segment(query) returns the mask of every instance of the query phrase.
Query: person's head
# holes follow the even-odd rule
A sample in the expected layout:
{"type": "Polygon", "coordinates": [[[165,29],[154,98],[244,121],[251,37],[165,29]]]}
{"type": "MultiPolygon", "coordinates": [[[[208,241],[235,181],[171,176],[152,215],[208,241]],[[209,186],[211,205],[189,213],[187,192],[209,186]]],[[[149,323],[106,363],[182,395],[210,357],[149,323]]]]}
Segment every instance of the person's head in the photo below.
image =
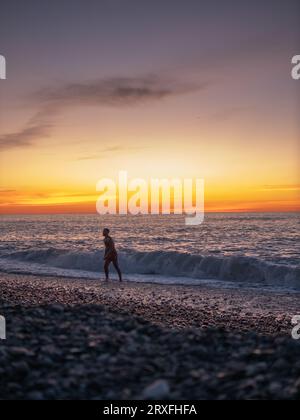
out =
{"type": "Polygon", "coordinates": [[[110,231],[108,228],[105,228],[103,231],[103,236],[106,237],[109,235],[110,231]]]}

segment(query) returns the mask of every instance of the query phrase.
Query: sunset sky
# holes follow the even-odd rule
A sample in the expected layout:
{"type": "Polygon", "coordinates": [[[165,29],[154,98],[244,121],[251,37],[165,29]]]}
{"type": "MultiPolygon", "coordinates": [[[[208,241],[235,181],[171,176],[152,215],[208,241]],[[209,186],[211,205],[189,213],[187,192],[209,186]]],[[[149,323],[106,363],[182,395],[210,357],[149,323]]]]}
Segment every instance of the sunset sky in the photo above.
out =
{"type": "Polygon", "coordinates": [[[0,82],[0,213],[94,211],[97,198],[96,183],[101,177],[116,179],[120,170],[128,170],[129,177],[156,178],[190,177],[204,178],[206,187],[206,211],[300,211],[300,82],[291,78],[291,58],[300,52],[300,0],[268,0],[260,1],[226,0],[51,0],[10,0],[0,6],[0,53],[7,59],[7,80],[0,82]]]}

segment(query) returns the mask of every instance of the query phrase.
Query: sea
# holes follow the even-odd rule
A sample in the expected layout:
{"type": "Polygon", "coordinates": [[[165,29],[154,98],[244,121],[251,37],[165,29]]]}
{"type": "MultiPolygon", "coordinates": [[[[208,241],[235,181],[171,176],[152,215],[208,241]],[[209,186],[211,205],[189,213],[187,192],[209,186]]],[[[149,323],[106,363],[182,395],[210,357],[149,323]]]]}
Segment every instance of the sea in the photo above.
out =
{"type": "MultiPolygon", "coordinates": [[[[235,287],[280,288],[300,291],[299,219],[300,213],[210,213],[205,216],[204,224],[197,226],[186,226],[184,216],[105,216],[85,214],[51,215],[0,215],[1,234],[0,243],[0,271],[6,273],[15,273],[78,278],[103,280],[103,243],[102,230],[108,226],[115,241],[119,256],[120,265],[125,277],[129,281],[169,284],[181,284],[195,286],[206,284],[218,287],[235,287]]],[[[116,279],[113,267],[111,279],[116,279]]]]}

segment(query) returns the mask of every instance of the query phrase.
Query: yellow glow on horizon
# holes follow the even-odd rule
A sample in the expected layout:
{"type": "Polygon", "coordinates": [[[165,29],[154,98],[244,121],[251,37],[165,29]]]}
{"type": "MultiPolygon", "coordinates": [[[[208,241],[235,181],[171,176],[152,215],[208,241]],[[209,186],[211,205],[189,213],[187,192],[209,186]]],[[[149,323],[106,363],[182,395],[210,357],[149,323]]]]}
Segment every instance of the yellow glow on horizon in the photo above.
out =
{"type": "Polygon", "coordinates": [[[263,138],[254,132],[255,127],[250,131],[245,130],[242,122],[236,122],[224,132],[222,128],[214,124],[185,121],[179,123],[170,117],[166,123],[160,115],[160,106],[149,116],[148,110],[140,110],[129,118],[131,111],[120,112],[107,112],[107,121],[98,122],[95,109],[90,116],[86,111],[84,119],[79,110],[73,115],[67,115],[65,121],[66,126],[54,133],[50,142],[42,140],[36,145],[28,148],[6,150],[0,153],[0,213],[40,211],[61,212],[68,210],[94,212],[97,199],[96,183],[102,178],[111,178],[116,180],[120,170],[128,171],[129,178],[157,179],[190,178],[200,178],[205,180],[206,211],[299,211],[300,205],[299,146],[292,134],[287,131],[284,143],[276,131],[272,137],[263,138]],[[152,118],[156,125],[154,132],[151,130],[152,118]],[[116,114],[119,124],[115,124],[116,114]]]}

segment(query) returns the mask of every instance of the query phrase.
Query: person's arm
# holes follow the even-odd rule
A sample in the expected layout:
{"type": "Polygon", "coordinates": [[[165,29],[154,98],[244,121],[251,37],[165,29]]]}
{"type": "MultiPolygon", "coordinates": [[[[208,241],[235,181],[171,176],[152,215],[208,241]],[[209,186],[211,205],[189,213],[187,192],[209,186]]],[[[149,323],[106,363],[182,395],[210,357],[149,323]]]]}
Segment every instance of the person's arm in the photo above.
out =
{"type": "Polygon", "coordinates": [[[110,238],[109,237],[107,244],[105,255],[105,259],[111,257],[113,255],[114,251],[114,243],[112,239],[110,238]]]}

